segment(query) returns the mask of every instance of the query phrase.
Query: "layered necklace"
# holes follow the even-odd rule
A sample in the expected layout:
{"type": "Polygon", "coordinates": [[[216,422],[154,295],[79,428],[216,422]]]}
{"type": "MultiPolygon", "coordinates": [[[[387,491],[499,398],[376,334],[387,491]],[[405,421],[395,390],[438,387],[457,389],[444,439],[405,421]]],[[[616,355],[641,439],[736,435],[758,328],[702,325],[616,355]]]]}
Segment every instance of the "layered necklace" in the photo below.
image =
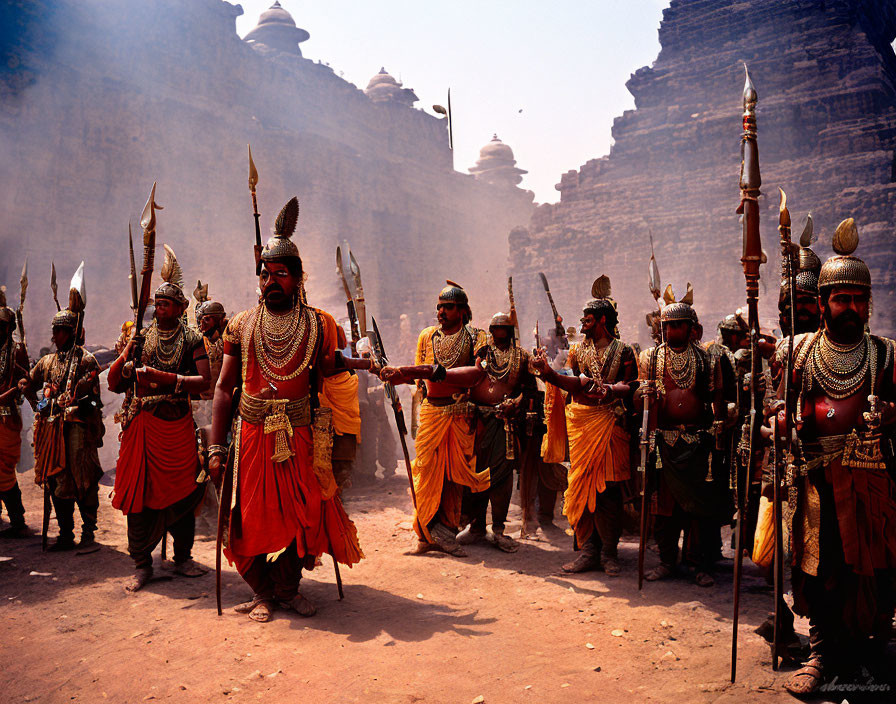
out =
{"type": "Polygon", "coordinates": [[[597,346],[591,338],[586,337],[579,345],[576,352],[576,358],[580,368],[587,372],[587,376],[596,380],[608,379],[615,374],[609,376],[607,366],[609,361],[614,360],[618,351],[623,345],[616,339],[611,340],[609,344],[601,350],[597,346]]]}
{"type": "Polygon", "coordinates": [[[316,344],[318,333],[317,317],[306,306],[298,305],[288,313],[281,315],[271,313],[263,303],[256,318],[253,334],[255,354],[264,375],[271,380],[286,381],[297,377],[304,372],[310,363],[316,344]],[[296,368],[286,374],[282,371],[293,361],[307,337],[307,342],[304,357],[296,368]]]}
{"type": "Polygon", "coordinates": [[[516,346],[510,346],[507,350],[502,350],[494,345],[489,345],[487,352],[485,369],[488,375],[493,381],[500,381],[510,376],[515,376],[520,367],[520,361],[516,346]]]}
{"type": "Polygon", "coordinates": [[[185,342],[186,332],[184,326],[178,321],[177,326],[171,330],[163,330],[158,327],[158,323],[155,320],[146,335],[146,342],[145,353],[157,368],[164,371],[177,371],[180,366],[185,342]]]}
{"type": "Polygon", "coordinates": [[[671,348],[668,344],[664,346],[664,353],[661,359],[663,368],[660,373],[667,371],[678,388],[685,390],[691,389],[695,385],[697,372],[697,360],[693,345],[689,343],[684,351],[678,352],[671,348]]]}
{"type": "Polygon", "coordinates": [[[863,385],[869,370],[876,365],[876,351],[869,335],[865,334],[859,342],[851,345],[843,345],[832,340],[823,332],[810,352],[810,373],[818,382],[825,394],[832,399],[839,400],[851,396],[863,385]]]}
{"type": "Polygon", "coordinates": [[[435,361],[446,368],[452,368],[468,353],[470,345],[470,339],[463,325],[456,333],[447,335],[440,330],[436,332],[432,339],[433,351],[435,361]]]}

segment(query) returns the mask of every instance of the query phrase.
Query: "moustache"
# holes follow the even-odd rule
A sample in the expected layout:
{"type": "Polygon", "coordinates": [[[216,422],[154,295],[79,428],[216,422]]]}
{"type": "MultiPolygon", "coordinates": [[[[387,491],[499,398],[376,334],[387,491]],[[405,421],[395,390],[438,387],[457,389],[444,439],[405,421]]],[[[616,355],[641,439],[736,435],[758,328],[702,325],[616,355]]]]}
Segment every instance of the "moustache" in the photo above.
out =
{"type": "Polygon", "coordinates": [[[863,327],[864,324],[861,317],[854,311],[850,310],[846,310],[831,321],[833,326],[838,330],[842,330],[851,327],[863,327]]]}
{"type": "Polygon", "coordinates": [[[283,294],[284,293],[283,289],[279,285],[275,283],[270,283],[264,290],[265,297],[271,293],[279,293],[283,294]]]}

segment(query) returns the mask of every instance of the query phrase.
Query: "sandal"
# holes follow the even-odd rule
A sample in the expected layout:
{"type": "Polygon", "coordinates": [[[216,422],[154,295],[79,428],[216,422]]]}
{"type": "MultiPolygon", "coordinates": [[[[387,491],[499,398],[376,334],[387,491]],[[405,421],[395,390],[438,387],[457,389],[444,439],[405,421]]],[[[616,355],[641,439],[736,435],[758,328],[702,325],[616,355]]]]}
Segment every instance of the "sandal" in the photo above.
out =
{"type": "Polygon", "coordinates": [[[588,554],[582,553],[573,561],[562,565],[561,570],[568,573],[579,573],[589,571],[601,570],[601,564],[599,559],[588,554]]]}
{"type": "Polygon", "coordinates": [[[496,547],[504,552],[511,553],[517,552],[521,544],[512,538],[501,533],[494,534],[494,542],[496,547]]]}
{"type": "Polygon", "coordinates": [[[261,623],[269,622],[272,618],[274,607],[273,602],[266,600],[259,600],[248,614],[249,618],[254,621],[261,623]]]}
{"type": "Polygon", "coordinates": [[[792,675],[784,685],[784,688],[791,694],[798,697],[804,697],[814,694],[824,682],[824,676],[822,662],[816,658],[805,663],[803,667],[792,675]]]}
{"type": "Polygon", "coordinates": [[[317,611],[316,607],[306,598],[301,593],[297,593],[290,601],[281,601],[279,602],[282,607],[293,611],[303,617],[310,617],[315,615],[317,611]]]}
{"type": "Polygon", "coordinates": [[[714,578],[710,574],[706,572],[698,572],[695,576],[695,583],[701,587],[706,588],[714,586],[715,582],[714,578]]]}
{"type": "Polygon", "coordinates": [[[603,571],[609,576],[613,577],[621,575],[622,569],[616,558],[603,558],[602,563],[603,571]]]}
{"type": "Polygon", "coordinates": [[[233,612],[240,614],[249,614],[260,603],[265,600],[255,595],[252,600],[239,604],[233,607],[233,612]]]}
{"type": "Polygon", "coordinates": [[[188,578],[195,578],[207,574],[208,570],[201,566],[192,559],[188,559],[183,562],[178,563],[174,563],[173,570],[175,573],[188,578]]]}
{"type": "Polygon", "coordinates": [[[153,574],[153,570],[150,566],[146,568],[140,568],[136,570],[134,576],[125,584],[124,589],[130,593],[135,593],[144,587],[150,580],[153,574]]]}
{"type": "Polygon", "coordinates": [[[648,581],[658,581],[673,577],[673,570],[669,565],[661,564],[655,568],[646,574],[645,573],[644,579],[648,581]]]}

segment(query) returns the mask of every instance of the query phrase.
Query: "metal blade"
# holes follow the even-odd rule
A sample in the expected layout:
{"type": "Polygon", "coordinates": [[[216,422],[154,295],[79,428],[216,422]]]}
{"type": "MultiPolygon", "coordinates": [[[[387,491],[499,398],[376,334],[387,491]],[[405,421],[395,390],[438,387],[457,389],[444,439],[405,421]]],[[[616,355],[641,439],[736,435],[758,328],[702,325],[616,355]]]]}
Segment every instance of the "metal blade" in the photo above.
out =
{"type": "Polygon", "coordinates": [[[361,336],[366,336],[367,332],[366,307],[362,282],[361,283],[360,268],[351,250],[349,249],[350,268],[354,284],[355,292],[354,301],[355,309],[359,324],[361,336]]]}
{"type": "Polygon", "coordinates": [[[20,301],[18,309],[20,313],[23,309],[28,285],[27,266],[27,257],[24,263],[20,280],[20,301]]]}
{"type": "Polygon", "coordinates": [[[550,291],[548,283],[545,275],[543,272],[539,272],[538,275],[544,288],[546,292],[550,291]]]}
{"type": "Polygon", "coordinates": [[[251,145],[248,146],[249,167],[248,182],[250,191],[255,192],[258,181],[258,173],[253,160],[251,150],[251,145]]]}
{"type": "Polygon", "coordinates": [[[84,271],[85,263],[82,261],[73,276],[70,284],[69,301],[69,310],[77,313],[83,311],[86,306],[86,292],[84,271]]]}
{"type": "Polygon", "coordinates": [[[137,276],[132,235],[131,223],[129,221],[129,265],[130,265],[128,278],[131,292],[131,303],[132,311],[136,311],[138,303],[137,280],[137,276]]]}
{"type": "Polygon", "coordinates": [[[371,344],[376,351],[379,358],[384,362],[388,361],[383,345],[382,339],[375,318],[372,317],[372,334],[375,339],[370,339],[371,344]]]}
{"type": "Polygon", "coordinates": [[[353,297],[351,293],[347,277],[346,278],[344,267],[344,260],[343,260],[341,247],[337,245],[336,252],[336,258],[337,274],[339,275],[346,297],[346,301],[353,301],[353,297]]]}
{"type": "Polygon", "coordinates": [[[806,215],[805,223],[799,241],[800,246],[804,247],[808,247],[817,240],[817,235],[814,234],[814,220],[811,212],[806,215]]]}
{"type": "Polygon", "coordinates": [[[148,199],[143,210],[141,218],[141,225],[144,231],[144,245],[146,245],[149,233],[154,233],[156,221],[155,211],[164,209],[155,202],[156,182],[154,182],[148,199]]]}
{"type": "Polygon", "coordinates": [[[651,254],[649,264],[649,289],[656,300],[658,300],[661,293],[661,281],[657,263],[655,258],[653,241],[651,232],[650,237],[651,254]]]}

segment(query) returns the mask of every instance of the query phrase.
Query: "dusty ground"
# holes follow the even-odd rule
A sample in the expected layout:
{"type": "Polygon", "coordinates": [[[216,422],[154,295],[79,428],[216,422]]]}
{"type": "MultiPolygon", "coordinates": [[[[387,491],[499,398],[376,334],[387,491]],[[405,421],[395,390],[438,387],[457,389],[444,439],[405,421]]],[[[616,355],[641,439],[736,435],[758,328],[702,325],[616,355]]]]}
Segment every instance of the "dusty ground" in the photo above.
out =
{"type": "MultiPolygon", "coordinates": [[[[481,696],[485,702],[639,702],[650,701],[737,702],[792,701],[779,686],[788,673],[771,671],[769,649],[751,630],[764,619],[773,599],[750,565],[741,606],[739,677],[735,685],[728,684],[731,628],[731,569],[722,565],[715,588],[701,589],[684,580],[647,584],[639,594],[636,576],[637,544],[632,537],[621,548],[624,576],[608,579],[601,573],[567,576],[558,567],[571,557],[571,540],[559,529],[541,540],[526,542],[517,554],[506,555],[487,545],[469,547],[469,558],[407,554],[414,544],[406,485],[399,476],[353,492],[346,505],[357,526],[366,558],[358,567],[343,570],[346,599],[338,602],[330,557],[303,582],[303,591],[320,609],[311,620],[279,612],[270,624],[258,624],[227,609],[251,595],[239,576],[229,568],[224,575],[225,616],[216,616],[213,571],[203,578],[157,580],[137,595],[126,595],[121,584],[131,572],[123,517],[108,504],[108,487],[101,487],[100,552],[89,555],[41,553],[39,537],[0,543],[0,554],[14,559],[0,563],[0,699],[4,702],[278,701],[339,702],[472,702],[481,696]]],[[[40,495],[29,472],[20,476],[31,527],[40,526],[40,495]]],[[[194,554],[200,563],[214,567],[214,541],[198,541],[194,554]]],[[[510,532],[519,529],[519,508],[512,507],[510,532]]]]}

